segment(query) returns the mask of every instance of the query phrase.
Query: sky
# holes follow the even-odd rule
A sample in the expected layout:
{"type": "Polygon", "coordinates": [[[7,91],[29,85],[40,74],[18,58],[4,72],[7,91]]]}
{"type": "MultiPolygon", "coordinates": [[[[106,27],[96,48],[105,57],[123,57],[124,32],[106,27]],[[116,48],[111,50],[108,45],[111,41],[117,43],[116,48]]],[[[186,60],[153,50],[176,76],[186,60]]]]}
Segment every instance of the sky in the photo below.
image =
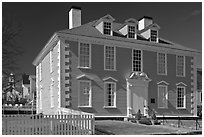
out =
{"type": "Polygon", "coordinates": [[[24,73],[31,75],[35,75],[35,67],[31,64],[35,58],[55,32],[61,30],[68,29],[68,12],[71,6],[81,7],[82,11],[82,24],[84,24],[100,18],[109,13],[114,19],[115,17],[115,22],[122,23],[128,18],[132,18],[139,19],[144,16],[149,16],[153,18],[154,22],[160,26],[159,37],[163,38],[170,41],[174,42],[193,49],[202,50],[202,2],[189,3],[191,2],[173,2],[170,3],[166,2],[161,3],[157,2],[149,3],[151,2],[132,2],[134,3],[126,2],[115,2],[109,3],[105,2],[101,3],[97,2],[95,3],[87,2],[81,3],[83,2],[72,3],[74,2],[41,2],[37,3],[31,2],[26,3],[24,2],[2,2],[2,12],[7,14],[16,24],[21,24],[22,30],[19,36],[16,41],[16,44],[24,50],[24,54],[18,57],[17,62],[20,68],[19,72],[24,73]]]}

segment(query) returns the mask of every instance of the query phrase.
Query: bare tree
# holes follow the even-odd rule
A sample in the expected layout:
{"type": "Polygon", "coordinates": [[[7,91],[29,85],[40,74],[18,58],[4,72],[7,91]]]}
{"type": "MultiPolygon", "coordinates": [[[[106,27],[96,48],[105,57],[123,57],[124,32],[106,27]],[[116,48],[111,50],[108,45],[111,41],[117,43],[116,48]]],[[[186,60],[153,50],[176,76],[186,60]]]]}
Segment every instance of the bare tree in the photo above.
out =
{"type": "Polygon", "coordinates": [[[19,69],[19,67],[17,63],[16,64],[16,59],[18,56],[23,54],[23,50],[21,47],[17,46],[16,38],[20,36],[20,33],[22,29],[21,25],[18,24],[12,20],[8,18],[8,15],[4,14],[2,16],[2,87],[6,86],[8,81],[8,77],[11,72],[16,74],[19,69]]]}

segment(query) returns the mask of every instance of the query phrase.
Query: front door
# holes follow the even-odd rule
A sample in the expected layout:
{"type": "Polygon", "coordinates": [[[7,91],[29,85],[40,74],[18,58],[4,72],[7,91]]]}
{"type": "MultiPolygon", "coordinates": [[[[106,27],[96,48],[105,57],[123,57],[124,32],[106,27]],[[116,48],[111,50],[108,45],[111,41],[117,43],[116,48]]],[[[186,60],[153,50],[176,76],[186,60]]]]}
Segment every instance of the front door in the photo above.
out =
{"type": "Polygon", "coordinates": [[[131,95],[132,99],[131,98],[132,102],[132,109],[133,113],[137,113],[139,109],[141,113],[144,114],[144,106],[148,105],[146,104],[147,102],[147,91],[144,86],[133,86],[129,89],[131,89],[132,97],[131,95]]]}

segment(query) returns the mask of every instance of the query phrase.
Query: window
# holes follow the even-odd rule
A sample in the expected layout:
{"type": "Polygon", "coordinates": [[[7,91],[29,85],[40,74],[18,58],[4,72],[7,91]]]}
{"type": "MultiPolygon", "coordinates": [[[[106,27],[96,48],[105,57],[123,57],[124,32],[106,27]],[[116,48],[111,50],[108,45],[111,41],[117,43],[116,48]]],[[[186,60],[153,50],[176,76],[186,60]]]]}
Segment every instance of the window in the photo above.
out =
{"type": "Polygon", "coordinates": [[[55,80],[51,79],[50,92],[50,99],[51,107],[54,107],[54,96],[53,92],[54,88],[54,81],[55,80]]]}
{"type": "Polygon", "coordinates": [[[135,38],[135,26],[128,26],[128,38],[135,38]]]}
{"type": "Polygon", "coordinates": [[[104,53],[105,53],[104,58],[105,56],[104,63],[105,63],[104,66],[105,68],[103,69],[108,70],[115,70],[116,68],[116,61],[115,57],[116,55],[115,51],[115,47],[109,46],[105,46],[104,53]]]}
{"type": "Polygon", "coordinates": [[[79,67],[84,68],[90,68],[91,66],[91,48],[89,44],[84,43],[80,43],[79,48],[79,67]]]}
{"type": "Polygon", "coordinates": [[[111,35],[111,23],[109,22],[104,22],[104,34],[109,35],[111,35]]]}
{"type": "Polygon", "coordinates": [[[155,30],[151,30],[151,34],[150,41],[153,42],[157,42],[157,31],[155,30]]]}
{"type": "Polygon", "coordinates": [[[40,90],[39,101],[40,99],[39,104],[39,108],[42,109],[42,86],[40,84],[40,90]]]}
{"type": "Polygon", "coordinates": [[[168,108],[168,90],[166,85],[158,85],[158,108],[168,108]]]}
{"type": "Polygon", "coordinates": [[[39,78],[41,82],[42,79],[42,64],[40,62],[39,67],[39,78]]]}
{"type": "Polygon", "coordinates": [[[83,106],[90,107],[91,105],[91,81],[84,81],[86,80],[82,81],[83,80],[79,81],[79,97],[80,95],[79,100],[79,106],[83,106]]]}
{"type": "Polygon", "coordinates": [[[50,73],[54,72],[53,71],[53,50],[51,50],[50,53],[50,73]]]}
{"type": "Polygon", "coordinates": [[[133,49],[132,52],[132,71],[137,72],[142,72],[142,51],[141,50],[137,50],[133,49]]]}
{"type": "Polygon", "coordinates": [[[167,75],[167,58],[165,53],[158,53],[157,56],[157,73],[161,75],[167,75]]]}
{"type": "Polygon", "coordinates": [[[105,82],[105,87],[104,85],[105,93],[105,107],[116,107],[116,83],[112,82],[105,82]]]}
{"type": "Polygon", "coordinates": [[[177,86],[177,108],[185,108],[185,99],[186,101],[185,97],[186,99],[185,91],[185,87],[181,86],[177,86]]]}
{"type": "Polygon", "coordinates": [[[185,76],[185,57],[183,56],[177,56],[177,59],[176,64],[177,62],[176,68],[176,72],[177,76],[185,76]]]}

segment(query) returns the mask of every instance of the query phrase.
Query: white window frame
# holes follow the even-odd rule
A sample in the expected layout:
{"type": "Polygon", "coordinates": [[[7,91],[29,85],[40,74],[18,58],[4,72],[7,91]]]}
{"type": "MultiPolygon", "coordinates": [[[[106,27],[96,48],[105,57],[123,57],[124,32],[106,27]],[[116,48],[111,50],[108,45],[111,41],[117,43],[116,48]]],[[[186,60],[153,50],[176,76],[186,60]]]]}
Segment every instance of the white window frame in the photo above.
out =
{"type": "Polygon", "coordinates": [[[50,50],[50,73],[54,72],[53,71],[53,50],[54,49],[50,50]]]}
{"type": "Polygon", "coordinates": [[[91,67],[91,55],[92,57],[91,52],[91,44],[90,43],[80,42],[79,41],[78,50],[78,68],[90,69],[91,67]],[[82,66],[80,60],[81,62],[81,51],[80,53],[81,44],[84,44],[89,46],[89,58],[88,67],[84,66],[82,66]]]}
{"type": "Polygon", "coordinates": [[[112,36],[112,22],[106,21],[105,21],[103,23],[103,33],[104,35],[108,35],[112,36]],[[110,28],[105,28],[105,23],[110,23],[110,28]],[[110,31],[110,34],[105,34],[105,31],[104,30],[106,29],[110,31]]]}
{"type": "Polygon", "coordinates": [[[158,93],[158,98],[157,105],[159,109],[168,109],[168,86],[166,85],[158,85],[158,93]],[[164,87],[165,88],[166,96],[166,105],[165,107],[163,103],[161,108],[161,106],[159,106],[159,104],[160,96],[159,95],[160,95],[159,92],[161,92],[159,89],[161,88],[159,87],[164,87]]]}
{"type": "Polygon", "coordinates": [[[115,108],[118,106],[116,106],[116,83],[114,82],[104,82],[104,108],[115,108]],[[108,93],[106,85],[108,84],[113,84],[114,85],[114,89],[115,91],[113,91],[114,93],[114,102],[113,100],[114,104],[113,106],[109,106],[108,103],[109,103],[108,100],[107,94],[108,96],[107,91],[108,93]]]}
{"type": "Polygon", "coordinates": [[[51,106],[49,107],[53,108],[54,106],[54,92],[53,94],[54,90],[54,81],[51,77],[50,93],[50,104],[51,106]]]}
{"type": "Polygon", "coordinates": [[[114,46],[104,46],[104,70],[111,70],[116,71],[116,47],[114,46]],[[106,47],[113,47],[114,49],[114,57],[113,66],[114,68],[113,69],[107,68],[106,64],[107,66],[106,59],[106,47]]]}
{"type": "Polygon", "coordinates": [[[39,80],[42,81],[42,63],[39,63],[39,80]]]}
{"type": "Polygon", "coordinates": [[[186,109],[186,87],[184,86],[177,86],[176,89],[176,109],[186,109]],[[184,96],[183,99],[184,97],[183,103],[183,107],[178,107],[178,88],[183,88],[184,90],[184,96]]]}
{"type": "Polygon", "coordinates": [[[186,68],[185,63],[186,65],[185,60],[186,60],[185,57],[186,56],[178,55],[176,57],[176,76],[179,77],[185,77],[185,70],[186,68]],[[183,75],[178,74],[178,56],[184,57],[183,58],[183,75]]]}
{"type": "Polygon", "coordinates": [[[78,107],[92,107],[92,84],[90,80],[78,80],[78,96],[79,98],[78,103],[78,107]],[[80,90],[81,88],[81,84],[80,86],[81,82],[88,82],[89,84],[90,91],[89,92],[89,105],[81,105],[81,94],[82,94],[80,90]]]}
{"type": "Polygon", "coordinates": [[[150,29],[150,42],[158,42],[158,30],[150,29]],[[156,33],[156,41],[153,41],[152,38],[152,31],[155,31],[156,33]]]}
{"type": "Polygon", "coordinates": [[[157,55],[157,74],[160,75],[167,75],[167,54],[166,53],[158,52],[157,55]],[[163,73],[159,72],[159,54],[164,54],[165,56],[165,67],[164,65],[165,69],[165,73],[163,73]]]}
{"type": "Polygon", "coordinates": [[[143,72],[143,51],[139,49],[132,49],[132,71],[135,72],[143,72]],[[133,60],[134,62],[134,50],[139,50],[141,53],[141,61],[140,59],[141,65],[141,69],[140,67],[141,71],[135,71],[134,69],[134,65],[133,60]]]}
{"type": "Polygon", "coordinates": [[[131,25],[126,26],[128,27],[127,30],[128,28],[128,32],[127,37],[131,39],[135,39],[136,27],[131,25]],[[134,32],[132,30],[131,32],[129,28],[131,27],[134,27],[134,32]],[[134,38],[130,37],[129,33],[133,34],[134,33],[134,37],[132,37],[134,38]]]}
{"type": "Polygon", "coordinates": [[[40,85],[40,91],[39,95],[40,93],[39,98],[39,108],[42,109],[42,85],[40,85]]]}

